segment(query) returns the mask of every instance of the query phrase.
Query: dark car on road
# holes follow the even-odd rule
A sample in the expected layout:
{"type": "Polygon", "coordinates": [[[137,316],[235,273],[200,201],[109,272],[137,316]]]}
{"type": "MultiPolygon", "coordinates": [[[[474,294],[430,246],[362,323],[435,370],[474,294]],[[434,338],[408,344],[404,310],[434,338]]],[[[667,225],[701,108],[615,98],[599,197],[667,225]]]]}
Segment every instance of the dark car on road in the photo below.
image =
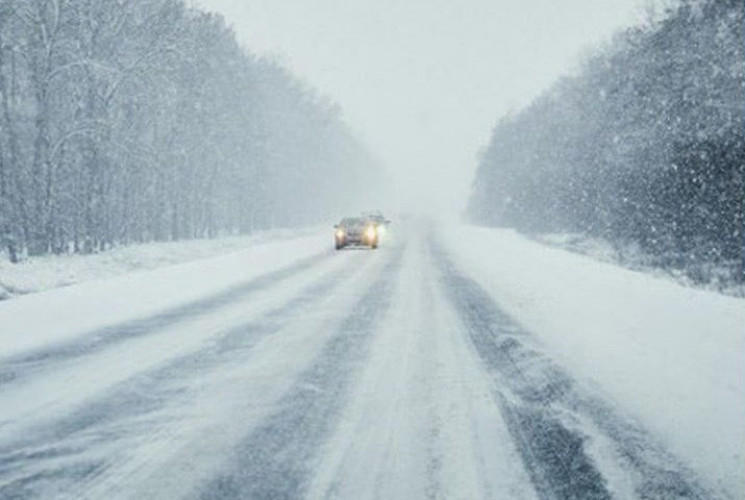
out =
{"type": "Polygon", "coordinates": [[[362,217],[356,217],[352,218],[344,218],[338,224],[334,226],[336,230],[335,235],[335,248],[339,250],[349,245],[368,246],[373,249],[377,248],[379,240],[376,225],[373,221],[362,217]]]}

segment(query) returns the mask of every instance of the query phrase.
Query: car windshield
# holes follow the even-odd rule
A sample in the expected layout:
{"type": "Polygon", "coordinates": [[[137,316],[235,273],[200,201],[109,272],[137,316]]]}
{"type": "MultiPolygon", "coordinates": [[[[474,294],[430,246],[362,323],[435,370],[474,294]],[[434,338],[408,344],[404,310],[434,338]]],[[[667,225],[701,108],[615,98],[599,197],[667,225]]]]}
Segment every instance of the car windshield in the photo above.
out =
{"type": "Polygon", "coordinates": [[[343,219],[339,225],[342,227],[352,229],[360,228],[364,226],[366,222],[365,219],[359,218],[347,218],[343,219]]]}

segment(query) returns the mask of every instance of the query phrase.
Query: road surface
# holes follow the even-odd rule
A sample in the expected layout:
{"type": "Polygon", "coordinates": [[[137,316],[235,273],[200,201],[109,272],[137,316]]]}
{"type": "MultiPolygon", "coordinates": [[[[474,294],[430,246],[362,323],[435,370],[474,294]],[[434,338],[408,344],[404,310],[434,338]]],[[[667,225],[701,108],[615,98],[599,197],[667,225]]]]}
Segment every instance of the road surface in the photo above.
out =
{"type": "Polygon", "coordinates": [[[0,498],[182,498],[497,499],[714,498],[719,496],[599,388],[569,372],[533,333],[511,318],[478,282],[461,270],[431,225],[404,225],[376,251],[352,249],[336,252],[329,248],[196,300],[143,317],[90,330],[0,358],[0,498]]]}

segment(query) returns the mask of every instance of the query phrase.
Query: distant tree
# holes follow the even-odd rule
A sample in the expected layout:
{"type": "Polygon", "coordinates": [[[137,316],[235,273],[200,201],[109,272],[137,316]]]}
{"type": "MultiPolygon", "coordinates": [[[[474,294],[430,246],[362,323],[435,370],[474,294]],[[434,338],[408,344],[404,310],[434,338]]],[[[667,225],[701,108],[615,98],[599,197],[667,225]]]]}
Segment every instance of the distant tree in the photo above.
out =
{"type": "Polygon", "coordinates": [[[351,135],[334,107],[275,63],[244,52],[221,17],[199,11],[182,0],[3,0],[0,4],[0,242],[13,262],[28,254],[71,251],[95,252],[120,244],[244,233],[263,228],[314,223],[327,219],[354,202],[363,177],[376,178],[376,166],[364,147],[351,135]]]}

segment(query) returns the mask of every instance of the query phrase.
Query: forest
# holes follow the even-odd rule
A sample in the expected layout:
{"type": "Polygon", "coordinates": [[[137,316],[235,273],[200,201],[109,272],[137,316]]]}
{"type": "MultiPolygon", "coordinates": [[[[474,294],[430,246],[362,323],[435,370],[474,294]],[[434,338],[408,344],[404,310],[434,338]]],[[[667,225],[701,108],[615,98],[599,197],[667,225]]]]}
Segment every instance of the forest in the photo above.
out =
{"type": "Polygon", "coordinates": [[[181,0],[1,0],[0,5],[0,246],[11,261],[45,253],[94,252],[129,243],[207,237],[319,222],[335,216],[354,202],[353,195],[363,192],[363,182],[378,174],[374,159],[344,124],[337,106],[305,85],[274,61],[247,53],[221,17],[200,11],[181,0]]]}
{"type": "Polygon", "coordinates": [[[697,281],[710,279],[705,269],[725,269],[736,282],[745,283],[745,236],[743,216],[745,157],[745,78],[744,74],[745,4],[742,0],[678,0],[669,2],[664,12],[642,25],[618,34],[606,46],[594,50],[572,74],[564,77],[525,109],[499,120],[481,156],[467,211],[470,220],[482,225],[512,227],[529,234],[572,233],[601,238],[618,247],[636,247],[658,266],[682,269],[697,281]]]}

